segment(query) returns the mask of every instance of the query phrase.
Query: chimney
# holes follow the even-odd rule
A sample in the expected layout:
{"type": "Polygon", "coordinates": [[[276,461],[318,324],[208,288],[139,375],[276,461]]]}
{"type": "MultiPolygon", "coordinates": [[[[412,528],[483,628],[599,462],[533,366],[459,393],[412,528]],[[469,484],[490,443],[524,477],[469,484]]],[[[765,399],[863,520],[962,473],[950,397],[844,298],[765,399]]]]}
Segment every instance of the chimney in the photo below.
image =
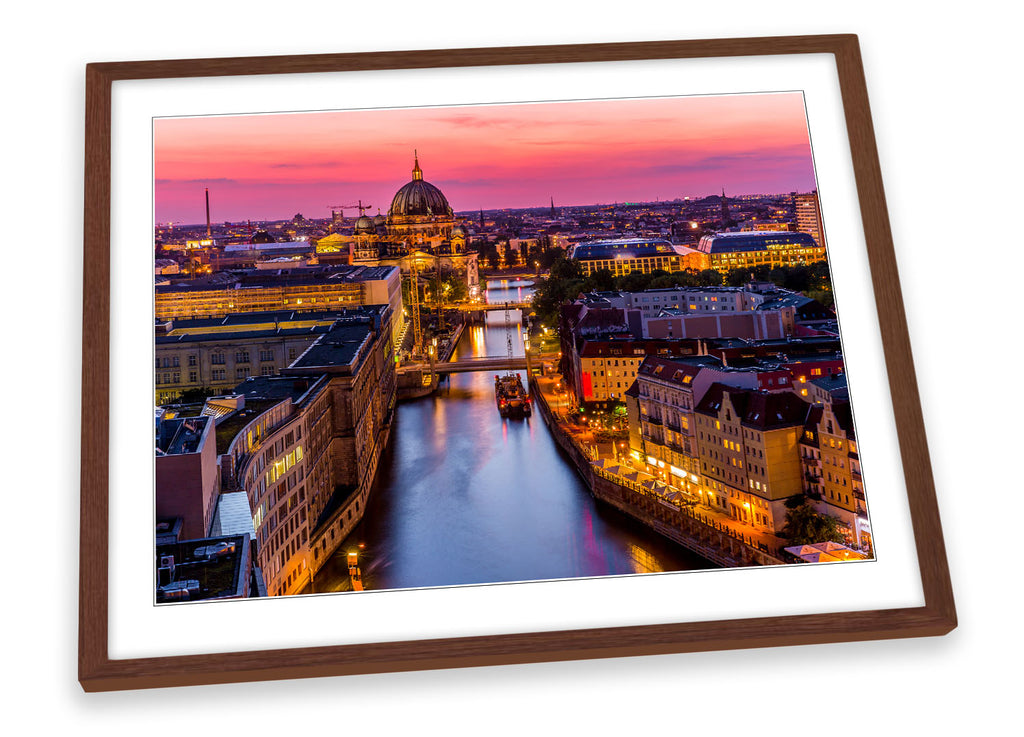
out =
{"type": "Polygon", "coordinates": [[[205,188],[206,221],[207,225],[207,237],[208,239],[212,237],[211,223],[210,216],[209,197],[209,193],[208,188],[205,188]]]}

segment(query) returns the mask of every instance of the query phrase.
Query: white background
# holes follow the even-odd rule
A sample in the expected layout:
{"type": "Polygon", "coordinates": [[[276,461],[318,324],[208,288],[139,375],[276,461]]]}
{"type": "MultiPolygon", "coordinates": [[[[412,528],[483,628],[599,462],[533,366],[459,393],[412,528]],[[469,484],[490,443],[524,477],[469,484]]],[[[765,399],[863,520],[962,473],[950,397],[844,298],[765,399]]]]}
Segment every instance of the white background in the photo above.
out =
{"type": "Polygon", "coordinates": [[[1013,20],[994,2],[955,6],[960,12],[891,3],[858,2],[855,16],[801,2],[698,4],[639,2],[610,6],[543,3],[390,3],[382,10],[339,3],[179,3],[92,3],[40,10],[19,3],[5,17],[2,212],[6,251],[5,469],[3,690],[8,726],[33,733],[117,734],[158,731],[163,717],[210,734],[232,729],[277,735],[295,728],[365,734],[445,731],[456,734],[615,734],[656,729],[697,734],[786,734],[917,731],[988,734],[1015,725],[1021,638],[1015,514],[1022,483],[1012,465],[1019,382],[1013,363],[1020,352],[1013,279],[1021,274],[1019,225],[1021,153],[1015,104],[1020,69],[1013,20]],[[820,33],[857,32],[861,44],[961,626],[946,638],[642,658],[89,695],[76,684],[79,401],[84,64],[91,61],[820,33]],[[964,283],[978,299],[961,299],[964,283]]]}

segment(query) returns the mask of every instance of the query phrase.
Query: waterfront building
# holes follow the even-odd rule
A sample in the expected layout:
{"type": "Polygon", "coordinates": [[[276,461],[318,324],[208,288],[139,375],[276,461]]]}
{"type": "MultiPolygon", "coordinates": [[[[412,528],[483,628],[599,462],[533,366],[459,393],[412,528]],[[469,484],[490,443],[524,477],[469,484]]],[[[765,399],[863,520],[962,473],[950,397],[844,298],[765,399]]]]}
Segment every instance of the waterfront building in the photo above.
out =
{"type": "Polygon", "coordinates": [[[776,365],[755,366],[744,368],[725,367],[716,357],[704,355],[691,357],[648,356],[637,371],[638,422],[641,451],[636,458],[656,467],[655,472],[670,474],[667,478],[688,489],[699,481],[699,468],[693,411],[711,386],[717,383],[734,388],[772,392],[792,391],[792,379],[788,370],[776,365]]]}
{"type": "Polygon", "coordinates": [[[757,231],[749,232],[716,233],[702,236],[695,249],[706,258],[707,267],[724,272],[739,268],[751,268],[759,266],[779,267],[813,263],[826,259],[825,248],[806,233],[778,231],[757,231]]]}
{"type": "Polygon", "coordinates": [[[824,248],[825,244],[821,212],[818,195],[816,191],[806,194],[797,194],[793,196],[793,202],[795,213],[795,230],[811,235],[816,243],[824,248]]]}
{"type": "Polygon", "coordinates": [[[253,377],[237,385],[232,396],[208,400],[203,407],[205,436],[203,465],[195,463],[173,476],[157,474],[157,503],[164,516],[182,516],[190,531],[200,527],[199,537],[222,527],[222,504],[235,502],[244,493],[258,565],[270,595],[294,594],[304,589],[362,517],[377,467],[388,438],[396,397],[390,310],[338,319],[279,376],[253,377]],[[202,512],[167,510],[162,500],[173,500],[205,481],[202,512]],[[212,465],[215,481],[196,477],[212,465]]]}
{"type": "Polygon", "coordinates": [[[700,495],[702,502],[758,529],[774,533],[781,532],[786,520],[785,500],[803,493],[803,472],[798,445],[808,414],[809,405],[791,391],[772,392],[737,389],[715,382],[694,409],[701,481],[700,495]]]}
{"type": "Polygon", "coordinates": [[[609,270],[615,277],[634,272],[649,273],[660,270],[672,273],[693,269],[698,271],[707,268],[708,259],[706,255],[684,246],[674,245],[663,239],[633,238],[629,239],[605,240],[577,244],[569,250],[569,258],[577,261],[582,275],[589,276],[600,270],[609,270]]]}
{"type": "Polygon", "coordinates": [[[687,490],[695,490],[699,480],[699,467],[694,426],[693,410],[703,393],[694,389],[694,381],[706,366],[722,366],[716,358],[706,356],[679,358],[651,356],[642,363],[637,376],[639,451],[633,457],[646,463],[649,470],[656,475],[664,475],[665,480],[687,490]]]}
{"type": "Polygon", "coordinates": [[[803,466],[803,488],[818,512],[837,518],[845,528],[848,541],[860,547],[871,548],[870,531],[853,419],[849,401],[826,401],[811,407],[800,440],[800,453],[803,466]]]}
{"type": "Polygon", "coordinates": [[[567,382],[572,387],[579,387],[577,401],[581,404],[596,404],[602,406],[623,402],[624,393],[635,381],[640,366],[646,357],[654,355],[669,356],[696,355],[700,348],[697,341],[675,340],[651,340],[635,339],[630,336],[621,336],[602,339],[584,339],[577,345],[569,362],[575,371],[572,380],[567,382]]]}
{"type": "Polygon", "coordinates": [[[337,320],[361,314],[369,315],[387,308],[383,305],[330,312],[288,311],[238,313],[224,317],[171,319],[156,325],[154,374],[156,403],[160,405],[176,402],[183,391],[191,389],[208,389],[218,393],[225,392],[251,376],[273,376],[279,373],[294,361],[320,336],[326,333],[337,320]]]}

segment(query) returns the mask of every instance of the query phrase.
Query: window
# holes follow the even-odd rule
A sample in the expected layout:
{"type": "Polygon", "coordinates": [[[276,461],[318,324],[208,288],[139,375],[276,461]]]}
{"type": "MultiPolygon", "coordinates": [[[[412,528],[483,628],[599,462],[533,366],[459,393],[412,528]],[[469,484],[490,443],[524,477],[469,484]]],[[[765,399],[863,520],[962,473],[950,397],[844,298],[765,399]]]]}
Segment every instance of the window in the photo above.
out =
{"type": "Polygon", "coordinates": [[[236,379],[242,379],[250,377],[250,370],[247,366],[243,368],[236,368],[236,379]]]}
{"type": "Polygon", "coordinates": [[[260,350],[260,361],[266,362],[274,360],[274,354],[273,350],[260,350]]]}
{"type": "Polygon", "coordinates": [[[224,369],[214,369],[212,372],[212,381],[222,381],[226,380],[226,373],[224,369]]]}
{"type": "Polygon", "coordinates": [[[189,355],[188,358],[188,366],[193,367],[197,365],[197,356],[195,355],[189,355]]]}
{"type": "Polygon", "coordinates": [[[250,361],[249,352],[246,350],[240,350],[235,352],[235,363],[247,363],[250,361]]]}
{"type": "Polygon", "coordinates": [[[192,383],[196,383],[197,381],[197,372],[193,371],[189,371],[189,382],[192,383]]]}
{"type": "Polygon", "coordinates": [[[210,355],[211,364],[216,365],[223,365],[225,362],[225,357],[223,353],[214,353],[210,355]]]}

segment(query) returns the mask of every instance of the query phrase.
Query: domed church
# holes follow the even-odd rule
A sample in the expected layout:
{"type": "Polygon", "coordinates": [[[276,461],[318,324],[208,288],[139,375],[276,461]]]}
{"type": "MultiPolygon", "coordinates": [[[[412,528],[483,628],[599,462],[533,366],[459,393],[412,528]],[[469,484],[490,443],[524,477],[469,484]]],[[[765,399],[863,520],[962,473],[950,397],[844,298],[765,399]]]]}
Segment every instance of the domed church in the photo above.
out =
{"type": "Polygon", "coordinates": [[[418,160],[418,153],[414,152],[414,166],[412,172],[412,179],[398,190],[393,199],[387,218],[387,228],[390,239],[404,241],[407,246],[414,247],[428,245],[436,248],[450,239],[455,222],[453,211],[442,191],[424,179],[418,160]]]}
{"type": "Polygon", "coordinates": [[[317,254],[325,263],[342,257],[350,263],[396,265],[407,275],[415,269],[419,274],[428,269],[438,273],[454,271],[464,276],[472,296],[478,293],[479,283],[476,253],[466,253],[467,233],[461,225],[457,225],[454,213],[447,199],[439,188],[425,180],[418,159],[418,152],[414,151],[412,178],[396,192],[386,215],[368,216],[360,209],[360,216],[356,219],[351,235],[333,233],[317,242],[317,254]]]}

